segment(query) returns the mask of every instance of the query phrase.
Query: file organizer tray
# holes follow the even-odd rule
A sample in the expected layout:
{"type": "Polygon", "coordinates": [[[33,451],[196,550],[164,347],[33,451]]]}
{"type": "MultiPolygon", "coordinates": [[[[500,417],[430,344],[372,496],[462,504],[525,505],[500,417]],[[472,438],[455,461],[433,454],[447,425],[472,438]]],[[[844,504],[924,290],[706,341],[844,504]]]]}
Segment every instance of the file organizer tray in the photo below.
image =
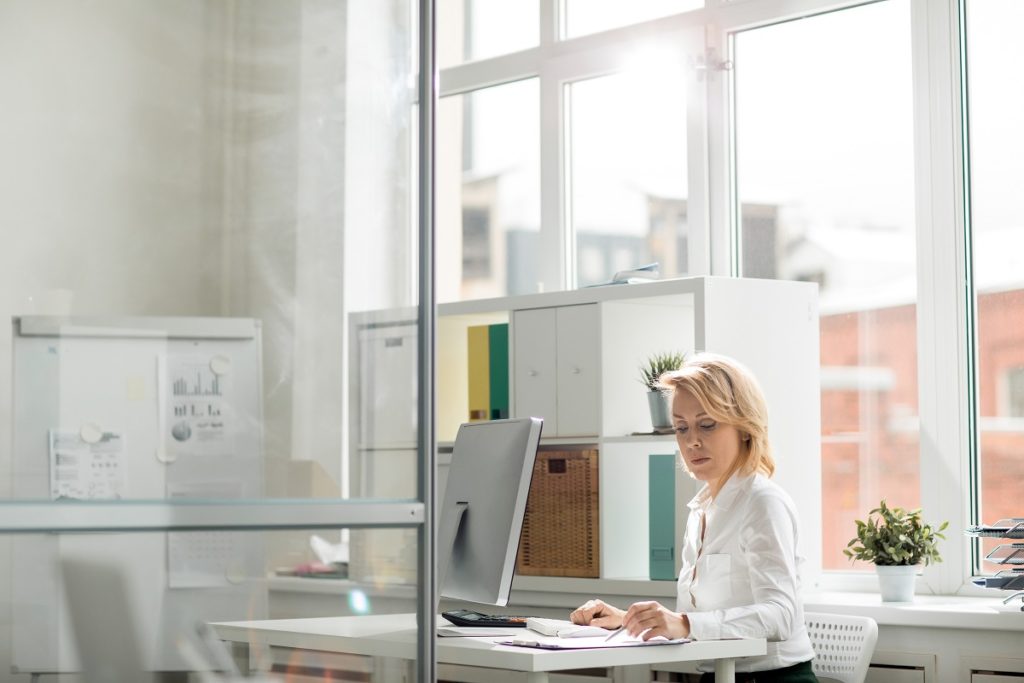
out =
{"type": "Polygon", "coordinates": [[[978,577],[973,579],[974,584],[981,587],[1005,590],[1024,591],[1024,569],[1014,569],[1010,570],[999,571],[996,575],[987,577],[978,577]]]}
{"type": "Polygon", "coordinates": [[[1015,565],[1024,565],[1024,543],[1013,543],[998,546],[985,557],[986,561],[997,563],[1015,565]]]}
{"type": "Polygon", "coordinates": [[[999,520],[991,525],[968,526],[966,530],[967,535],[978,537],[992,537],[1012,539],[1024,539],[1024,518],[1009,518],[999,520]]]}

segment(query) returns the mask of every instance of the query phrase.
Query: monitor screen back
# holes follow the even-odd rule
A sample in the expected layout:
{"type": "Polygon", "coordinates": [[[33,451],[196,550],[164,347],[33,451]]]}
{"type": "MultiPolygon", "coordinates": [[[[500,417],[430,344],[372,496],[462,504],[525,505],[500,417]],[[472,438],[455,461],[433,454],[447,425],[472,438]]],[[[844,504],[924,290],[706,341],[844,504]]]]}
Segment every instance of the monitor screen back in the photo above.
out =
{"type": "MultiPolygon", "coordinates": [[[[439,554],[444,552],[446,534],[451,535],[456,520],[458,503],[466,503],[466,509],[456,534],[440,592],[442,596],[486,604],[507,605],[542,422],[539,418],[515,419],[463,424],[460,428],[455,441],[440,520],[439,535],[439,554]]],[[[441,568],[445,566],[445,558],[439,558],[441,568]]]]}

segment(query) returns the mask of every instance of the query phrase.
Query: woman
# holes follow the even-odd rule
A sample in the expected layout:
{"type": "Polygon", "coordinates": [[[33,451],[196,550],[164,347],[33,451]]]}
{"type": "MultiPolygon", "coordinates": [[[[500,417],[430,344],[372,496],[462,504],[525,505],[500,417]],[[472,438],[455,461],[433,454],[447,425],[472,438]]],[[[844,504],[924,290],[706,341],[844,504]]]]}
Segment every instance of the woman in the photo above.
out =
{"type": "MultiPolygon", "coordinates": [[[[762,392],[753,375],[735,360],[707,353],[694,355],[677,370],[661,375],[660,387],[671,392],[673,422],[682,459],[691,476],[705,484],[691,502],[682,554],[682,567],[678,578],[676,612],[653,601],[635,603],[625,611],[599,600],[590,600],[569,615],[574,623],[623,628],[633,636],[705,639],[760,636],[768,640],[766,656],[738,660],[736,672],[752,672],[736,679],[778,683],[816,682],[810,663],[814,655],[803,621],[803,610],[799,595],[798,523],[795,508],[789,495],[769,479],[775,470],[767,433],[767,412],[762,392]]],[[[708,672],[701,679],[702,683],[715,680],[708,672]]]]}

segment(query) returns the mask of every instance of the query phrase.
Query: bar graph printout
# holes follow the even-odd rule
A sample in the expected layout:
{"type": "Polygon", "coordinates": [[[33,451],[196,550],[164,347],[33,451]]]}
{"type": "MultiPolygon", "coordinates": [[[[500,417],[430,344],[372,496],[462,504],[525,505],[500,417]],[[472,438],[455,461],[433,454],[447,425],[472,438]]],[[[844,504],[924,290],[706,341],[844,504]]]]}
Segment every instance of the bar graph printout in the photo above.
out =
{"type": "Polygon", "coordinates": [[[230,385],[230,359],[224,356],[171,355],[166,358],[166,376],[162,385],[167,393],[165,405],[167,412],[165,424],[169,433],[165,435],[168,453],[176,455],[231,455],[233,451],[230,424],[231,418],[228,400],[230,385]]]}

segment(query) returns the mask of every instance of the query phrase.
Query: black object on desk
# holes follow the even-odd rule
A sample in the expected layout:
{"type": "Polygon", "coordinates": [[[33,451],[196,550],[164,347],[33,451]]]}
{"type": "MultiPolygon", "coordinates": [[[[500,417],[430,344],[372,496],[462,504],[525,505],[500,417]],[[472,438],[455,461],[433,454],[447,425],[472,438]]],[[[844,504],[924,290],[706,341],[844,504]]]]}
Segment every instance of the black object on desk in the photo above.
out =
{"type": "Polygon", "coordinates": [[[470,627],[526,627],[526,616],[499,615],[489,615],[469,610],[454,610],[442,612],[442,616],[457,626],[470,627]]]}

